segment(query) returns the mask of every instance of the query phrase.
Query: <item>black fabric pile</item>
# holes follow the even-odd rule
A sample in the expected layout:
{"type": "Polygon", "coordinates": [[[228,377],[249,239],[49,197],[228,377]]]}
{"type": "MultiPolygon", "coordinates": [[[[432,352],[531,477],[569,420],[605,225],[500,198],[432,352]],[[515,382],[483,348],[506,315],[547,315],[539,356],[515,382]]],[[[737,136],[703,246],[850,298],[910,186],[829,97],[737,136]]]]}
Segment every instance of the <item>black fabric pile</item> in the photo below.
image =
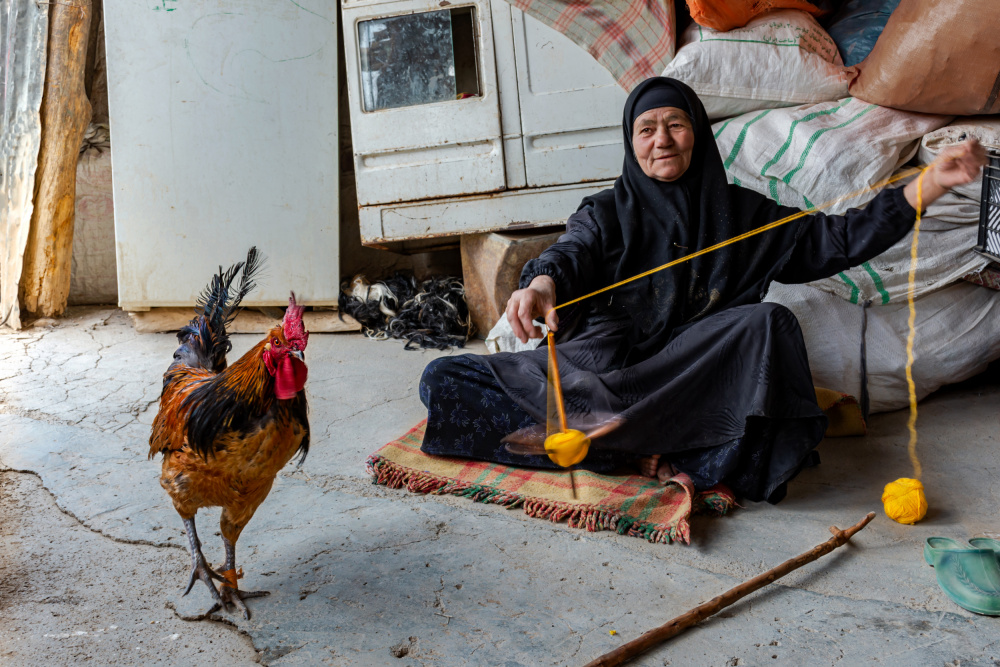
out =
{"type": "Polygon", "coordinates": [[[358,275],[351,282],[342,284],[338,302],[341,312],[357,319],[368,337],[379,340],[391,338],[405,340],[405,349],[430,348],[444,350],[450,347],[463,348],[473,331],[462,281],[453,277],[435,277],[419,282],[411,275],[398,272],[386,280],[370,283],[364,276],[358,275]]]}

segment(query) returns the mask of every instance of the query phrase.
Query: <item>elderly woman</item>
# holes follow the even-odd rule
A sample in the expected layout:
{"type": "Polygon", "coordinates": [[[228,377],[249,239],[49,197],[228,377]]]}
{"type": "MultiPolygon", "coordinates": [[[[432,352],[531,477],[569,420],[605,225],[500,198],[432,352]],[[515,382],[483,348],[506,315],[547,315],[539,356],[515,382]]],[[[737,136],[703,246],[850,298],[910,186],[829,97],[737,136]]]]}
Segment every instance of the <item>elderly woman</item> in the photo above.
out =
{"type": "MultiPolygon", "coordinates": [[[[638,462],[644,473],[664,480],[677,471],[687,473],[699,490],[723,482],[745,499],[777,502],[785,496],[787,482],[817,458],[814,451],[828,423],[817,404],[801,331],[793,314],[781,305],[760,303],[771,281],[802,283],[827,277],[875,257],[902,238],[915,222],[916,182],[879,193],[864,210],[849,210],[843,215],[813,214],[585,300],[559,316],[551,307],[799,212],[728,182],[703,104],[688,86],[668,78],[652,78],[639,85],[626,100],[623,122],[625,156],[623,172],[613,188],[584,199],[557,243],[526,265],[505,314],[521,341],[542,335],[532,319],[540,316],[555,331],[565,403],[571,424],[584,424],[600,415],[622,415],[624,424],[598,440],[581,467],[605,473],[628,461],[638,462]]],[[[546,458],[509,454],[500,440],[517,429],[545,421],[547,352],[543,346],[528,352],[442,358],[427,365],[419,393],[429,412],[423,452],[524,465],[554,467],[546,458]]],[[[953,150],[923,176],[924,207],[952,187],[975,179],[986,153],[974,140],[953,150]]]]}

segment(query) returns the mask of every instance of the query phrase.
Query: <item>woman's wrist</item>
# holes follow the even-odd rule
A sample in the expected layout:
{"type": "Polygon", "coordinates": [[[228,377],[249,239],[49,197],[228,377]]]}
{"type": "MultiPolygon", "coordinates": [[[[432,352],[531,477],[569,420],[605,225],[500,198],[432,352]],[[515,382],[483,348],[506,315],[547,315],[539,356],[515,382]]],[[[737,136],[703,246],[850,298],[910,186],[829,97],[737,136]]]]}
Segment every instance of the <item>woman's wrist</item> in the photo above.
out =
{"type": "Polygon", "coordinates": [[[907,201],[914,210],[918,210],[918,202],[924,211],[935,201],[946,193],[948,190],[937,183],[936,176],[933,172],[924,172],[919,176],[904,187],[904,194],[907,201]]]}
{"type": "Polygon", "coordinates": [[[541,292],[550,292],[554,295],[556,287],[554,279],[550,276],[546,274],[539,274],[532,279],[528,286],[531,289],[541,292]]]}

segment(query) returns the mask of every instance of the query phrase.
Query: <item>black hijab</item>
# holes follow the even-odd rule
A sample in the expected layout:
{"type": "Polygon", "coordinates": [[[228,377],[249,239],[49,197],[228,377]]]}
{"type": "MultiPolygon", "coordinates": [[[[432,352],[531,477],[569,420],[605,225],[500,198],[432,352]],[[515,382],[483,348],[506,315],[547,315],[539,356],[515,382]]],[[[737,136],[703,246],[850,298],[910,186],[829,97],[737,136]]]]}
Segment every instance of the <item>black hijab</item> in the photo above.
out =
{"type": "MultiPolygon", "coordinates": [[[[588,207],[600,230],[605,273],[597,285],[614,283],[766,224],[774,210],[760,194],[729,184],[704,105],[688,86],[671,78],[655,77],[644,81],[630,93],[623,112],[624,167],[613,188],[584,199],[581,208],[588,207]],[[644,174],[634,154],[632,136],[634,118],[665,100],[689,112],[695,139],[690,165],[682,176],[673,182],[660,182],[644,174]]],[[[767,286],[788,259],[797,237],[799,225],[792,223],[707,254],[623,286],[594,298],[599,309],[633,320],[629,364],[652,355],[688,325],[720,309],[760,301],[767,286]]]]}

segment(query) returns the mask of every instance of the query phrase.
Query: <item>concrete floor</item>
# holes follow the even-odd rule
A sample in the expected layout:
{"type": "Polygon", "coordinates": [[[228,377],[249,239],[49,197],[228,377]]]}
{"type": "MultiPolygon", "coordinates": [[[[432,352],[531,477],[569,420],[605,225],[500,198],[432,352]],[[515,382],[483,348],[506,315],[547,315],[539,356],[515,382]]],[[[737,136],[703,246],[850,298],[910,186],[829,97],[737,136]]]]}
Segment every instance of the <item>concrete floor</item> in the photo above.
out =
{"type": "MultiPolygon", "coordinates": [[[[114,309],[79,308],[53,326],[0,334],[0,469],[0,626],[0,658],[6,664],[131,663],[238,664],[257,661],[277,665],[560,665],[584,663],[697,604],[828,538],[828,525],[850,526],[874,509],[880,516],[848,546],[772,585],[641,658],[639,665],[1000,665],[1000,620],[967,613],[943,596],[921,554],[923,539],[934,534],[960,538],[999,533],[1000,385],[982,382],[938,393],[920,405],[920,452],[931,510],[917,527],[896,525],[881,514],[880,493],[885,482],[909,474],[905,412],[874,416],[866,438],[829,439],[820,446],[823,464],[802,473],[779,506],[750,503],[726,517],[694,519],[691,545],[651,545],[639,539],[572,529],[509,510],[449,497],[425,497],[372,485],[363,467],[367,456],[423,418],[415,386],[424,365],[440,353],[404,351],[398,342],[372,342],[359,335],[313,335],[309,347],[312,451],[303,469],[286,469],[238,543],[245,588],[272,590],[271,597],[251,601],[252,621],[224,612],[206,616],[210,597],[201,585],[181,599],[188,569],[183,526],[158,483],[159,462],[146,461],[149,426],[156,411],[161,376],[175,346],[173,335],[136,335],[124,314],[114,309]]],[[[217,511],[202,511],[197,521],[208,560],[221,561],[217,511]]],[[[256,343],[257,336],[235,336],[235,356],[256,343]]]]}

